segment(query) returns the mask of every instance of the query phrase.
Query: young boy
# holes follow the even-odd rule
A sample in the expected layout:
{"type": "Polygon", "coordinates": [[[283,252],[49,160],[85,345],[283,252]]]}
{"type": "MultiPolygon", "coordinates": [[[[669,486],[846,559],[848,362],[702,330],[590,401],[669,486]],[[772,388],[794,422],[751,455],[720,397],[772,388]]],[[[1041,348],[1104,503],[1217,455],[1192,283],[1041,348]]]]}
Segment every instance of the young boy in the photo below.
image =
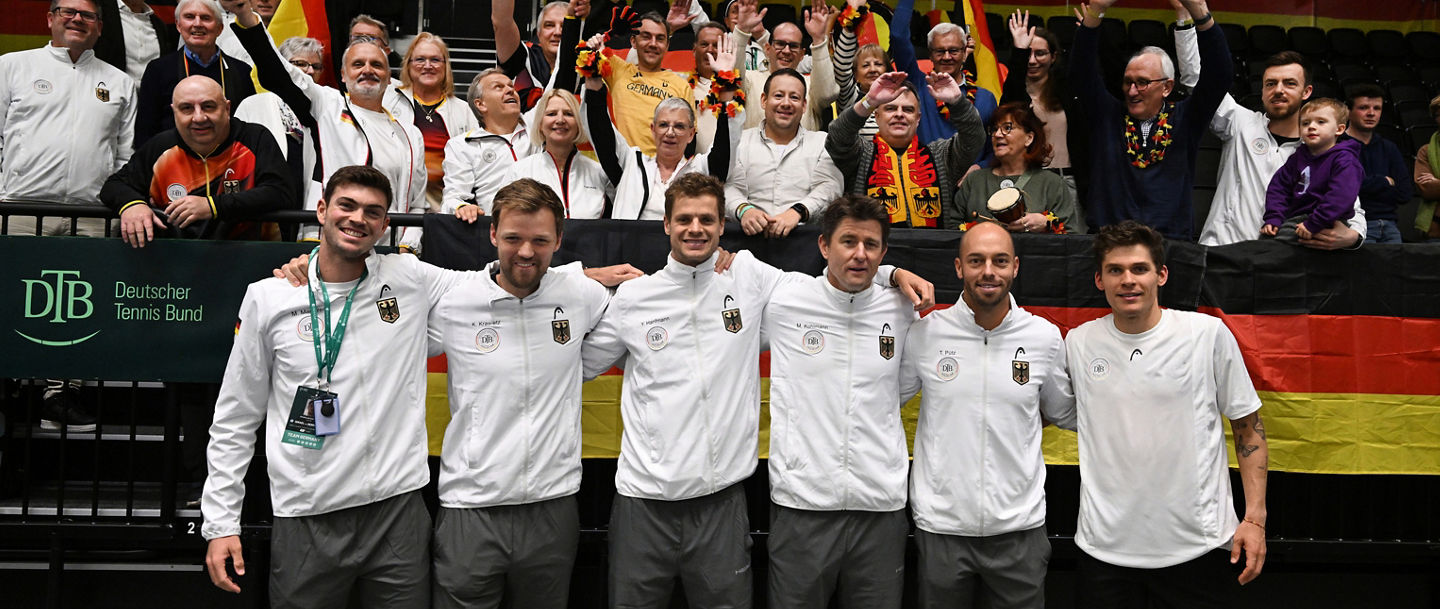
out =
{"type": "Polygon", "coordinates": [[[1360,144],[1352,139],[1336,142],[1345,131],[1349,112],[1344,105],[1332,99],[1324,98],[1307,102],[1300,111],[1300,129],[1304,146],[1297,149],[1273,177],[1267,190],[1264,223],[1261,229],[1261,238],[1279,236],[1284,239],[1307,238],[1321,230],[1352,217],[1364,172],[1359,156],[1360,144]]]}

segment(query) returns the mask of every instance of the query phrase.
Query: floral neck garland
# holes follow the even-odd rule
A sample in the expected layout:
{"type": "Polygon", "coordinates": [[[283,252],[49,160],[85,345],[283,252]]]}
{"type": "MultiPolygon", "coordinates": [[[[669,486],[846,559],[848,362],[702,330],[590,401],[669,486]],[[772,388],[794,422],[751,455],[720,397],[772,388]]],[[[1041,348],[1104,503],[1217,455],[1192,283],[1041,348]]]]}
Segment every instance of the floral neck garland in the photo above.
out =
{"type": "MultiPolygon", "coordinates": [[[[711,111],[717,118],[722,114],[732,119],[744,108],[745,98],[738,70],[721,70],[715,72],[711,80],[710,93],[698,105],[700,111],[711,111]],[[734,94],[732,99],[722,103],[719,98],[719,94],[733,90],[734,94]]],[[[699,84],[692,73],[691,80],[692,90],[699,84]]]]}
{"type": "Polygon", "coordinates": [[[1167,101],[1156,118],[1156,122],[1149,135],[1150,147],[1142,150],[1142,134],[1138,123],[1128,114],[1124,115],[1126,151],[1132,166],[1140,169],[1144,169],[1163,160],[1173,140],[1172,134],[1173,126],[1169,119],[1174,110],[1174,104],[1167,101]]]}
{"type": "Polygon", "coordinates": [[[863,21],[865,17],[869,12],[868,4],[861,5],[857,8],[852,7],[848,5],[842,10],[837,19],[839,24],[853,33],[863,21]]]}

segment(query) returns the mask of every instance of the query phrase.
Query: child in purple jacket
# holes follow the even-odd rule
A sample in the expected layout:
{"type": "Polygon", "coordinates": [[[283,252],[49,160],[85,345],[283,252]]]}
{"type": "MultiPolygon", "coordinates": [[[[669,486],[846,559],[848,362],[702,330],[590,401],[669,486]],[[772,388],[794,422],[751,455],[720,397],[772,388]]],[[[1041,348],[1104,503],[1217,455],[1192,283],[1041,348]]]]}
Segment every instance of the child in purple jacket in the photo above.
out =
{"type": "Polygon", "coordinates": [[[1300,111],[1300,129],[1304,146],[1298,148],[1272,178],[1267,190],[1264,223],[1261,229],[1261,237],[1278,237],[1290,241],[1309,238],[1315,233],[1351,218],[1364,174],[1364,170],[1359,157],[1360,145],[1354,140],[1336,141],[1346,130],[1348,111],[1346,106],[1332,99],[1323,98],[1307,102],[1300,111]]]}

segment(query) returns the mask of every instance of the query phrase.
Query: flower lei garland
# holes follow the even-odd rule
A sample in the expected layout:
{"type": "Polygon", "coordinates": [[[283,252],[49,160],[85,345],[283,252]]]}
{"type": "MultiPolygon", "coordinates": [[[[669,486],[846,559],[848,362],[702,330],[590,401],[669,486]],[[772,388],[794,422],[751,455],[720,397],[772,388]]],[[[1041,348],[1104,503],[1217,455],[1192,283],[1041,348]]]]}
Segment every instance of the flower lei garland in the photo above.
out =
{"type": "Polygon", "coordinates": [[[577,47],[576,68],[577,73],[583,78],[597,77],[608,78],[611,74],[611,68],[609,63],[602,60],[602,51],[591,49],[582,41],[577,47]]]}
{"type": "MultiPolygon", "coordinates": [[[[710,111],[718,118],[721,113],[730,118],[737,116],[743,109],[745,101],[745,95],[741,85],[738,70],[721,70],[716,72],[711,80],[711,88],[709,93],[699,105],[701,111],[710,111]],[[734,91],[734,97],[729,101],[721,102],[718,96],[722,93],[734,91]]],[[[691,80],[692,89],[697,83],[692,73],[691,80]]]]}
{"type": "Polygon", "coordinates": [[[1142,169],[1164,160],[1168,148],[1173,140],[1172,134],[1173,126],[1169,119],[1174,109],[1174,104],[1167,101],[1158,115],[1156,124],[1150,135],[1151,147],[1142,153],[1141,142],[1142,138],[1139,127],[1132,117],[1126,114],[1124,118],[1126,150],[1132,166],[1142,169]]]}
{"type": "Polygon", "coordinates": [[[844,8],[837,18],[838,23],[843,27],[854,32],[863,21],[865,17],[869,12],[868,4],[863,4],[856,9],[848,5],[844,8]]]}

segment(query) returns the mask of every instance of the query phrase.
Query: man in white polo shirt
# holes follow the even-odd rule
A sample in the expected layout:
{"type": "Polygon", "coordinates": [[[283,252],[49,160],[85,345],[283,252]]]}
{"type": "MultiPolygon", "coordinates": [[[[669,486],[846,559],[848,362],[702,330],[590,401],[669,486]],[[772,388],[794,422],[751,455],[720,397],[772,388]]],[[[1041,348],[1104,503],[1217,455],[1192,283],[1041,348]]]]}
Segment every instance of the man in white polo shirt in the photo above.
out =
{"type": "Polygon", "coordinates": [[[1257,397],[1235,338],[1219,319],[1195,312],[1160,309],[1159,290],[1169,278],[1164,261],[1164,240],[1156,230],[1131,220],[1102,228],[1093,242],[1097,261],[1096,286],[1104,292],[1113,313],[1075,328],[1065,340],[1077,402],[1081,487],[1076,543],[1083,552],[1078,565],[1080,607],[1230,607],[1238,587],[1259,576],[1265,556],[1267,445],[1257,397]],[[1230,419],[1247,508],[1242,519],[1235,515],[1222,419],[1230,419]],[[1239,563],[1243,554],[1244,566],[1237,579],[1229,563],[1239,563]]]}
{"type": "Polygon", "coordinates": [[[910,483],[919,558],[919,607],[986,606],[998,609],[1042,608],[1050,547],[1046,534],[1045,470],[1041,431],[1047,420],[1065,429],[1075,429],[1075,402],[1066,368],[1065,346],[1055,325],[1018,307],[1009,291],[1020,267],[1009,232],[997,223],[980,223],[964,233],[955,266],[963,285],[961,300],[952,307],[931,314],[911,328],[902,366],[902,397],[923,389],[915,440],[914,467],[910,483]]]}

